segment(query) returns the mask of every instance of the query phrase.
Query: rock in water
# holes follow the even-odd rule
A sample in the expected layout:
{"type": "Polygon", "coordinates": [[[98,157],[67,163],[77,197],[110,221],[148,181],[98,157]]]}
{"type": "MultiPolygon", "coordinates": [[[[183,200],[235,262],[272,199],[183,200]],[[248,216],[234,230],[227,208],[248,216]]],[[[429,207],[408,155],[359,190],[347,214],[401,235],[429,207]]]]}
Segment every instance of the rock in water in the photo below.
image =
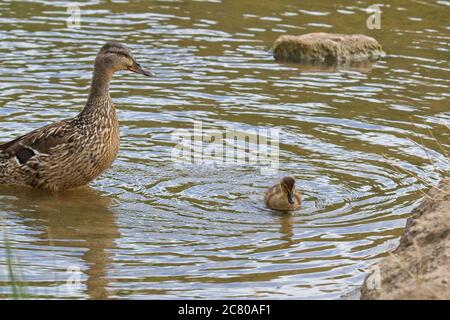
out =
{"type": "Polygon", "coordinates": [[[386,55],[381,46],[374,38],[363,35],[351,35],[327,33],[311,33],[298,36],[283,35],[279,37],[274,44],[273,51],[274,58],[278,61],[295,62],[303,63],[340,64],[350,62],[374,61],[386,55]]]}

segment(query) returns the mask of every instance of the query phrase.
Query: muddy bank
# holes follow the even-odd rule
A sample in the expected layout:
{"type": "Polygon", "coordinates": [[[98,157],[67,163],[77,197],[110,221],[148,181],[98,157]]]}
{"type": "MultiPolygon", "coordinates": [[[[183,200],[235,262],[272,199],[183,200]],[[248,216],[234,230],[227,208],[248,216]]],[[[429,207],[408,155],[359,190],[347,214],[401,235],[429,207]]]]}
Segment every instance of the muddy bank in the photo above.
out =
{"type": "Polygon", "coordinates": [[[400,240],[399,246],[387,257],[373,267],[373,272],[365,280],[361,290],[361,299],[450,299],[450,180],[447,179],[432,189],[422,203],[412,211],[412,215],[407,221],[405,230],[400,240]]]}

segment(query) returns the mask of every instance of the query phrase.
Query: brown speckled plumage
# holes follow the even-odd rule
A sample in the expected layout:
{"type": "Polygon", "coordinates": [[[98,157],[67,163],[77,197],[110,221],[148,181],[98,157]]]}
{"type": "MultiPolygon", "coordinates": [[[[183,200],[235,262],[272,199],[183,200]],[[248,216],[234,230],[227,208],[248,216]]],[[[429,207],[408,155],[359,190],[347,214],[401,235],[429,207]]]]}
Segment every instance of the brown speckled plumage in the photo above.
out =
{"type": "Polygon", "coordinates": [[[289,211],[298,209],[301,205],[301,196],[299,192],[295,188],[295,178],[288,176],[281,179],[280,183],[271,187],[267,192],[264,199],[265,203],[269,208],[277,210],[285,211],[289,211]]]}
{"type": "Polygon", "coordinates": [[[100,51],[96,58],[90,95],[82,112],[73,118],[53,123],[33,131],[8,143],[0,145],[0,184],[24,185],[54,191],[73,188],[87,184],[111,166],[118,152],[120,142],[118,121],[114,105],[109,94],[109,81],[116,70],[128,70],[148,76],[152,75],[150,71],[143,68],[136,62],[128,48],[118,43],[107,43],[100,51]]]}

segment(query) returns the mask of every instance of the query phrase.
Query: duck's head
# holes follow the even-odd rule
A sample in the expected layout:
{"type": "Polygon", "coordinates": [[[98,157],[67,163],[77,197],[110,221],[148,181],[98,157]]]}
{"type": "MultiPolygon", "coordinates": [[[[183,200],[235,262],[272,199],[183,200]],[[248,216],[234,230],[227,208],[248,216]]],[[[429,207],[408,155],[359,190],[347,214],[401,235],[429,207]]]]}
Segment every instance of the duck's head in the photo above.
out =
{"type": "Polygon", "coordinates": [[[95,64],[96,68],[99,68],[112,71],[113,73],[120,70],[129,70],[129,71],[147,76],[154,76],[153,72],[143,67],[136,61],[131,52],[131,50],[124,45],[116,42],[107,42],[101,49],[96,58],[95,64]]]}
{"type": "Polygon", "coordinates": [[[281,179],[280,184],[281,188],[286,195],[287,199],[290,204],[294,204],[295,188],[295,178],[291,176],[286,176],[281,179]]]}

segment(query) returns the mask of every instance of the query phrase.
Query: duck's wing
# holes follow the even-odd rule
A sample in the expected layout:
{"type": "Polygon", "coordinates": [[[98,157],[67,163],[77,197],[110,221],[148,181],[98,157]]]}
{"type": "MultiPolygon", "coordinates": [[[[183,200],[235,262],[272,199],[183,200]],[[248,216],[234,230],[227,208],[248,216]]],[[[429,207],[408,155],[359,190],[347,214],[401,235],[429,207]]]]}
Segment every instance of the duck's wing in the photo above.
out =
{"type": "Polygon", "coordinates": [[[67,144],[71,142],[77,133],[76,129],[71,124],[69,121],[61,121],[42,127],[16,139],[7,143],[0,145],[0,155],[7,158],[16,157],[20,164],[24,164],[33,157],[38,154],[51,154],[53,148],[67,144]]]}
{"type": "Polygon", "coordinates": [[[274,194],[276,194],[278,190],[277,189],[278,185],[275,185],[273,186],[267,191],[265,195],[264,200],[266,203],[267,205],[268,203],[274,194]]]}

